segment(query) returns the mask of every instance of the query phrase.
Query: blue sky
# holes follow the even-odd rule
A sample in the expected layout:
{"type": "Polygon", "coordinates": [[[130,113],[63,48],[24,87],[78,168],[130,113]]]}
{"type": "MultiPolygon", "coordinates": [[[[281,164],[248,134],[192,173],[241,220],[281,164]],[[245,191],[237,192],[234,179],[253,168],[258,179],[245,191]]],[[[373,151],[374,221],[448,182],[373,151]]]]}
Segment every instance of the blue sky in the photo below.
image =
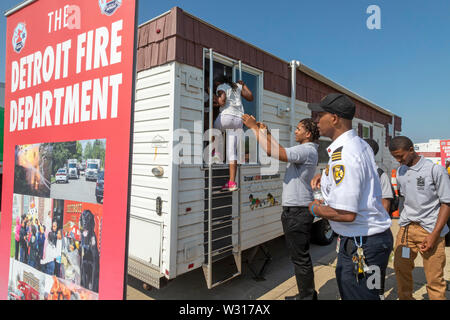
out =
{"type": "MultiPolygon", "coordinates": [[[[246,41],[287,61],[295,59],[354,92],[402,117],[402,133],[412,138],[414,142],[425,142],[431,139],[450,139],[450,40],[450,1],[442,0],[425,1],[421,0],[398,0],[394,1],[370,0],[347,0],[343,1],[329,0],[314,1],[308,0],[286,1],[250,0],[244,1],[168,0],[160,1],[140,0],[138,22],[142,23],[176,6],[246,41]],[[370,5],[378,5],[381,11],[381,30],[369,30],[365,24],[370,15],[366,11],[370,5]]],[[[0,81],[4,81],[5,42],[6,18],[2,15],[0,19],[0,81]]],[[[3,12],[21,2],[17,0],[1,0],[0,9],[3,12]]]]}

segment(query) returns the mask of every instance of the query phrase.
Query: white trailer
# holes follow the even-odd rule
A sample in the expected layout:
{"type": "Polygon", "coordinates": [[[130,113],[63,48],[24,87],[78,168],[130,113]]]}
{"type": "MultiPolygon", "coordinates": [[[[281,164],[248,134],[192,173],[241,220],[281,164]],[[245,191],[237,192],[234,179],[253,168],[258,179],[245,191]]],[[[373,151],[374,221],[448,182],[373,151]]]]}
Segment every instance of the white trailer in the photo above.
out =
{"type": "MultiPolygon", "coordinates": [[[[265,164],[268,158],[261,154],[253,161],[244,157],[245,162],[238,166],[237,179],[239,190],[234,192],[220,192],[220,187],[228,180],[228,166],[211,164],[209,151],[203,152],[211,137],[207,130],[212,125],[212,105],[204,102],[212,98],[205,93],[205,87],[212,87],[213,76],[220,72],[232,75],[234,81],[243,79],[253,92],[255,100],[252,104],[244,103],[245,111],[268,125],[272,132],[277,131],[280,144],[287,147],[294,145],[294,129],[300,119],[312,117],[306,102],[296,98],[296,89],[285,95],[266,89],[265,71],[250,63],[218,53],[210,47],[195,48],[196,64],[178,60],[177,55],[188,54],[188,50],[170,48],[178,39],[179,32],[185,39],[191,35],[183,29],[183,15],[210,28],[214,27],[184,12],[177,7],[170,11],[140,26],[138,60],[148,58],[148,65],[137,72],[135,100],[130,216],[128,274],[159,289],[162,279],[172,279],[202,266],[208,288],[214,287],[241,274],[241,255],[244,250],[256,247],[283,234],[280,217],[282,210],[281,203],[282,183],[287,164],[280,162],[276,172],[271,171],[271,164],[265,164]],[[235,260],[235,268],[217,268],[224,258],[235,260]],[[161,38],[145,47],[145,41],[153,36],[161,38]],[[162,62],[158,55],[164,47],[167,51],[162,62]],[[172,56],[171,49],[177,52],[172,56]]],[[[327,221],[319,220],[314,225],[313,233],[316,240],[326,244],[333,240],[333,233],[327,221]]],[[[281,66],[291,74],[290,87],[296,88],[296,75],[301,67],[296,60],[281,66]]],[[[190,28],[199,40],[209,30],[189,23],[190,28]]],[[[231,36],[216,28],[212,30],[226,34],[223,39],[217,36],[213,41],[220,48],[231,36]]],[[[251,135],[247,134],[249,141],[244,140],[240,146],[247,151],[252,148],[251,135]]],[[[343,88],[327,80],[330,84],[348,94],[343,88]]]]}

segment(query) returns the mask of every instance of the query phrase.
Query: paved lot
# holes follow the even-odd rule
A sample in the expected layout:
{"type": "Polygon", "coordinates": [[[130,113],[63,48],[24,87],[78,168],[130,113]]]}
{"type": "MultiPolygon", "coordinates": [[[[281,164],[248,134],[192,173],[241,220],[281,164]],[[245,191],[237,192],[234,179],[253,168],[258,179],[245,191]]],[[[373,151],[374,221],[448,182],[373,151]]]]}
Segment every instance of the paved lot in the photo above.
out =
{"type": "MultiPolygon", "coordinates": [[[[239,277],[210,290],[207,289],[202,270],[198,269],[179,277],[168,283],[166,287],[159,289],[144,290],[140,281],[130,278],[128,287],[127,300],[151,300],[155,299],[170,300],[220,300],[224,299],[235,300],[284,300],[284,296],[297,294],[297,290],[292,265],[288,258],[284,243],[284,238],[280,237],[269,242],[267,246],[272,258],[266,269],[264,276],[265,280],[256,281],[246,261],[250,253],[248,249],[243,254],[243,274],[239,277]]],[[[316,289],[320,300],[339,300],[339,295],[335,278],[336,254],[335,250],[336,242],[323,248],[312,244],[311,253],[314,265],[316,289]]],[[[413,274],[415,292],[414,297],[419,300],[428,299],[422,260],[420,254],[416,260],[416,267],[413,274]]],[[[386,300],[397,300],[396,283],[393,267],[392,255],[388,267],[386,282],[386,300]]],[[[262,252],[258,252],[251,267],[255,270],[262,267],[264,261],[262,252]]],[[[446,248],[447,265],[445,271],[445,276],[448,285],[450,278],[450,247],[446,248]]],[[[398,228],[398,220],[393,220],[392,231],[395,239],[398,228]]],[[[450,291],[447,291],[447,299],[450,299],[450,291]]]]}
{"type": "Polygon", "coordinates": [[[84,176],[82,176],[78,179],[69,179],[69,183],[66,184],[62,183],[52,183],[50,197],[54,199],[62,199],[78,201],[83,202],[93,203],[97,203],[96,199],[95,194],[96,183],[92,181],[86,181],[84,176]]]}

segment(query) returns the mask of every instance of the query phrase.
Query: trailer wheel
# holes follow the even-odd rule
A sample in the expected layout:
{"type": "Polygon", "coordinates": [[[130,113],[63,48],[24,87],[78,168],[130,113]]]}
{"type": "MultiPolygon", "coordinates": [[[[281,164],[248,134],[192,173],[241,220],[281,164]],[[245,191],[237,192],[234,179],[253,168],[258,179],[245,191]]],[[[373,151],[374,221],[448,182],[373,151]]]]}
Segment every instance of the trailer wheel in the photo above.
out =
{"type": "Polygon", "coordinates": [[[334,233],[329,223],[326,219],[322,219],[312,224],[312,228],[311,237],[311,242],[312,242],[319,245],[327,245],[331,244],[334,238],[334,233]]]}
{"type": "Polygon", "coordinates": [[[142,288],[143,286],[143,289],[147,291],[151,291],[153,287],[150,285],[146,283],[143,283],[142,288]]]}

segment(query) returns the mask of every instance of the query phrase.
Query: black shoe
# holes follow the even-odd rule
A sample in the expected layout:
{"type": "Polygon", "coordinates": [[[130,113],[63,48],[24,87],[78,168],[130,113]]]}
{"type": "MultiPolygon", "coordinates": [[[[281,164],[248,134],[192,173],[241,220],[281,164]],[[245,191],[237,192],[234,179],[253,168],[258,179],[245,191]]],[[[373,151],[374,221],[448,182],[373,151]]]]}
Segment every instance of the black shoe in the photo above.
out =
{"type": "MultiPolygon", "coordinates": [[[[294,296],[285,296],[285,300],[301,300],[299,294],[298,294],[294,296]]],[[[315,290],[312,298],[312,300],[318,300],[318,296],[316,291],[315,290]]]]}

